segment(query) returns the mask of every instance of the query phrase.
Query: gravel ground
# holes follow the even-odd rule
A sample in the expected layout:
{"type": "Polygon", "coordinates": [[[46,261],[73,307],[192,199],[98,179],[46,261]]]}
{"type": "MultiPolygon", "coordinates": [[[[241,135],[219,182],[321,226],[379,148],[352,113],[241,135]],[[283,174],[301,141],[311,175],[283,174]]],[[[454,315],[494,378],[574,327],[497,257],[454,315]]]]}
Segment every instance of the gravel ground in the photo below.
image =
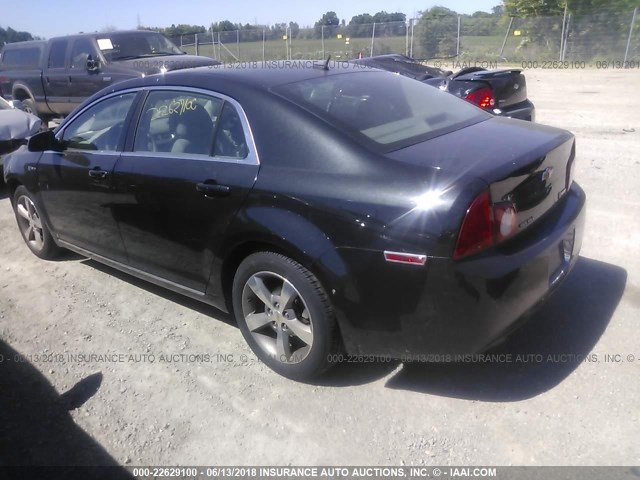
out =
{"type": "Polygon", "coordinates": [[[22,243],[5,190],[0,193],[0,464],[212,465],[290,464],[373,465],[405,464],[584,465],[632,465],[640,460],[640,381],[640,349],[637,330],[640,307],[640,126],[640,71],[566,71],[528,70],[529,95],[537,107],[538,121],[572,130],[578,138],[577,180],[588,193],[588,223],[580,263],[555,296],[496,353],[513,354],[513,363],[445,365],[358,364],[341,366],[315,385],[295,383],[274,374],[255,360],[230,317],[213,309],[71,254],[55,262],[40,261],[22,243]]]}

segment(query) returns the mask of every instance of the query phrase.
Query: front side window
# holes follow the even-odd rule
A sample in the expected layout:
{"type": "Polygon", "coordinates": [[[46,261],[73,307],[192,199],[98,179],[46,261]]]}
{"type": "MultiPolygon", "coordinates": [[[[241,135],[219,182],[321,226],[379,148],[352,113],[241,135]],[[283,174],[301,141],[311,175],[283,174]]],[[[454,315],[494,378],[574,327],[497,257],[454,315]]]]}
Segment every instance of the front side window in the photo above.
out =
{"type": "Polygon", "coordinates": [[[75,119],[65,128],[61,139],[67,148],[74,149],[100,151],[118,151],[124,130],[124,124],[136,94],[132,92],[109,98],[91,106],[75,119]]]}
{"type": "Polygon", "coordinates": [[[88,59],[95,60],[97,59],[95,50],[90,40],[86,38],[79,38],[74,43],[71,55],[71,68],[76,69],[86,69],[88,59]]]}

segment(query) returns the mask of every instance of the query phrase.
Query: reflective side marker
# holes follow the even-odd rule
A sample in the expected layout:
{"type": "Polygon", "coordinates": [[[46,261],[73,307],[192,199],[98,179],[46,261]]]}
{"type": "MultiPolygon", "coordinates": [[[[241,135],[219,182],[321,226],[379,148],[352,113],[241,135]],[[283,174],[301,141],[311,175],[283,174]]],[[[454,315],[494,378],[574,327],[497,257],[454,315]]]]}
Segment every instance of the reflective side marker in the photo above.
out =
{"type": "Polygon", "coordinates": [[[387,262],[396,263],[415,265],[421,266],[425,265],[427,259],[426,255],[404,253],[398,252],[384,251],[384,257],[387,262]]]}

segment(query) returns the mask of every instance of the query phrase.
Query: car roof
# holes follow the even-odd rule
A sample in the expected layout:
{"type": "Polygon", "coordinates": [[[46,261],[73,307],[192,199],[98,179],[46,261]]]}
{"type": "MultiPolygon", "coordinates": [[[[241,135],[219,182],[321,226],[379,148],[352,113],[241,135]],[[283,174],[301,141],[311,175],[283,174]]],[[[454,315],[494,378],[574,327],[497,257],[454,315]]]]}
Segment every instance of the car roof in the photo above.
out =
{"type": "Polygon", "coordinates": [[[148,76],[119,83],[114,86],[114,90],[121,90],[149,86],[178,86],[197,87],[206,89],[212,87],[210,82],[240,84],[251,89],[266,90],[279,85],[340,74],[371,71],[382,71],[345,62],[329,62],[327,71],[323,67],[325,62],[318,60],[293,60],[289,61],[247,62],[233,65],[221,65],[182,69],[148,76]]]}
{"type": "Polygon", "coordinates": [[[69,39],[82,37],[89,38],[107,38],[113,35],[118,34],[139,34],[160,33],[152,30],[115,30],[117,31],[103,32],[90,32],[73,34],[69,35],[65,35],[51,38],[51,40],[69,39]]]}

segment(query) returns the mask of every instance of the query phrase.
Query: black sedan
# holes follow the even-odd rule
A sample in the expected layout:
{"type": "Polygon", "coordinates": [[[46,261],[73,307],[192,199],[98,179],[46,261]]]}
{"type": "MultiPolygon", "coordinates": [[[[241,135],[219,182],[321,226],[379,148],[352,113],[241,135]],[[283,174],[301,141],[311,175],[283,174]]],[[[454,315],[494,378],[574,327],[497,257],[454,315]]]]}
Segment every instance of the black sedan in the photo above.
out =
{"type": "Polygon", "coordinates": [[[257,356],[279,374],[298,379],[315,376],[346,354],[417,360],[428,354],[457,355],[484,351],[511,330],[521,317],[559,285],[576,262],[583,234],[585,194],[573,180],[574,137],[567,131],[489,114],[445,92],[401,76],[345,64],[276,68],[269,64],[261,68],[213,70],[208,68],[172,72],[117,84],[88,99],[53,132],[40,133],[7,159],[5,174],[20,231],[33,254],[50,259],[63,247],[235,314],[244,337],[257,356]]]}
{"type": "Polygon", "coordinates": [[[353,60],[352,63],[393,72],[428,84],[441,89],[466,100],[491,113],[496,115],[525,120],[535,121],[535,107],[527,97],[526,78],[520,69],[507,69],[489,70],[479,67],[466,67],[455,73],[437,68],[424,65],[418,60],[399,54],[387,54],[353,60]]]}

